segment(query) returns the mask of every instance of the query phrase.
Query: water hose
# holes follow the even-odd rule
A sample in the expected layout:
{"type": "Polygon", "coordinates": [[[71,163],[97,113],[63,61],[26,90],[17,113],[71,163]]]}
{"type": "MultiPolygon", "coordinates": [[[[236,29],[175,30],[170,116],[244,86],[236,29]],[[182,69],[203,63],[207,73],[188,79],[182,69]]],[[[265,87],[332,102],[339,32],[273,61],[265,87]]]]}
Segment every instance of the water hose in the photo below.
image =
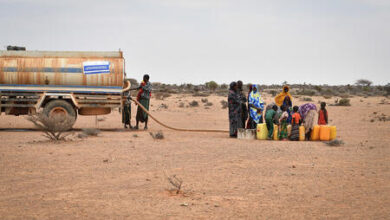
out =
{"type": "Polygon", "coordinates": [[[133,101],[144,111],[155,121],[162,126],[169,129],[177,131],[192,132],[206,132],[223,133],[227,133],[230,131],[221,130],[217,130],[199,129],[189,129],[177,128],[169,126],[161,122],[152,115],[144,106],[135,99],[132,99],[132,101],[133,101]]]}

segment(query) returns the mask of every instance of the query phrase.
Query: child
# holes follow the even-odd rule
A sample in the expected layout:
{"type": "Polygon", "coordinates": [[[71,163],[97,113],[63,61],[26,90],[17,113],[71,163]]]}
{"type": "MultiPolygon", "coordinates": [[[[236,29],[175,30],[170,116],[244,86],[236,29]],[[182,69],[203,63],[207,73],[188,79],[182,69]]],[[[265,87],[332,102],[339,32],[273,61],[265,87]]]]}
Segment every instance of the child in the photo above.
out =
{"type": "Polygon", "coordinates": [[[280,128],[279,131],[280,131],[279,135],[279,139],[282,140],[287,140],[288,136],[287,125],[287,120],[289,115],[288,114],[287,110],[287,106],[284,105],[281,107],[282,113],[279,119],[279,124],[280,128]]]}
{"type": "Polygon", "coordinates": [[[293,108],[293,112],[291,124],[292,124],[292,129],[291,133],[290,140],[294,141],[298,141],[299,139],[299,126],[301,125],[302,121],[301,116],[298,112],[299,108],[298,106],[294,106],[293,108]]]}
{"type": "Polygon", "coordinates": [[[318,125],[327,125],[328,123],[328,115],[327,111],[325,107],[326,107],[326,103],[324,102],[322,102],[321,105],[321,109],[319,110],[318,125]]]}
{"type": "Polygon", "coordinates": [[[272,108],[267,111],[266,110],[265,120],[266,118],[266,123],[268,131],[268,139],[271,140],[273,136],[274,125],[273,121],[276,114],[276,112],[278,109],[279,108],[275,105],[273,105],[272,108]]]}

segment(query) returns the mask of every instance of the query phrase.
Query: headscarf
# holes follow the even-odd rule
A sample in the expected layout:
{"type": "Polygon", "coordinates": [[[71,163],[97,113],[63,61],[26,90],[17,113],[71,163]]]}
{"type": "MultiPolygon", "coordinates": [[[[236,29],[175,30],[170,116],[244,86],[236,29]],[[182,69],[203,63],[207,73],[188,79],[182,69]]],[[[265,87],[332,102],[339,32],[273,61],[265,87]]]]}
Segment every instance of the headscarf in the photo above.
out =
{"type": "Polygon", "coordinates": [[[316,110],[310,109],[307,113],[304,119],[304,126],[306,135],[311,129],[313,129],[315,124],[317,124],[318,121],[317,112],[316,110]]]}
{"type": "MultiPolygon", "coordinates": [[[[249,100],[248,101],[249,105],[253,105],[256,107],[261,109],[262,111],[264,108],[264,104],[261,98],[261,97],[258,86],[256,85],[252,85],[253,88],[256,88],[256,91],[252,90],[249,96],[249,100]]],[[[262,114],[257,112],[257,109],[250,107],[250,115],[254,122],[257,124],[259,123],[262,116],[262,114]]]]}
{"type": "Polygon", "coordinates": [[[317,108],[315,104],[311,103],[307,103],[305,104],[304,104],[300,106],[299,105],[299,109],[298,111],[300,114],[303,120],[304,120],[310,110],[314,110],[317,111],[317,108]]]}
{"type": "Polygon", "coordinates": [[[236,82],[232,82],[231,81],[229,90],[234,90],[234,87],[238,84],[236,82]]]}
{"type": "Polygon", "coordinates": [[[288,96],[292,102],[292,97],[289,91],[289,88],[286,84],[284,87],[283,85],[283,90],[280,94],[275,97],[275,102],[279,107],[282,106],[286,96],[288,96]],[[285,92],[286,87],[288,90],[288,92],[285,92]]]}
{"type": "Polygon", "coordinates": [[[142,81],[140,85],[140,87],[139,91],[137,95],[137,101],[140,101],[141,97],[142,98],[150,99],[151,95],[152,87],[151,83],[148,81],[149,82],[142,81]]]}

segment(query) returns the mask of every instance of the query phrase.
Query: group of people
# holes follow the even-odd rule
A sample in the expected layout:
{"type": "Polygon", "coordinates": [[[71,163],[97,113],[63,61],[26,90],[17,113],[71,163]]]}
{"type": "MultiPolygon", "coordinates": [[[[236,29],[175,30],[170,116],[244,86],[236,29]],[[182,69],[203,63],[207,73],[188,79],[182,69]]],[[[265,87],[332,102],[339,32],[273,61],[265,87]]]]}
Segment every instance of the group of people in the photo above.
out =
{"type": "Polygon", "coordinates": [[[268,131],[268,139],[273,139],[274,131],[274,124],[278,125],[278,139],[283,140],[299,140],[299,127],[303,124],[305,128],[305,135],[306,139],[309,139],[311,131],[315,124],[324,125],[328,124],[328,113],[326,109],[326,103],[322,102],[320,110],[317,113],[317,108],[315,104],[307,103],[300,106],[293,106],[291,93],[290,95],[289,86],[284,86],[282,92],[275,97],[275,102],[268,105],[264,109],[264,103],[261,96],[258,85],[249,85],[249,91],[247,95],[244,94],[243,89],[243,83],[240,81],[236,82],[232,82],[230,85],[228,97],[229,119],[229,127],[230,137],[237,137],[238,128],[255,129],[259,123],[266,123],[268,131]],[[288,125],[291,125],[291,132],[288,132],[288,125]]]}
{"type": "Polygon", "coordinates": [[[144,129],[147,130],[148,128],[148,115],[139,105],[137,109],[136,120],[136,126],[134,127],[131,126],[131,96],[130,91],[134,90],[138,90],[137,97],[137,101],[147,110],[149,110],[150,100],[151,96],[152,86],[149,80],[150,76],[146,74],[146,75],[143,76],[143,81],[141,82],[139,87],[130,90],[123,95],[127,98],[123,105],[122,114],[122,123],[124,124],[124,128],[137,129],[139,129],[139,123],[145,123],[144,129]]]}

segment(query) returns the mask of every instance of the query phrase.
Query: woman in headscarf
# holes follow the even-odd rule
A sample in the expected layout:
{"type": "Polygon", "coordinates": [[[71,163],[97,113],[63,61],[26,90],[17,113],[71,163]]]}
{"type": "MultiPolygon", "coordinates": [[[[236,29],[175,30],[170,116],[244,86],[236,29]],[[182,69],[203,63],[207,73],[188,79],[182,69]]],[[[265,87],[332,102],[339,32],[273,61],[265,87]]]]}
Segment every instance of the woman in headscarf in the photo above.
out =
{"type": "MultiPolygon", "coordinates": [[[[248,84],[248,91],[247,100],[249,100],[250,93],[252,92],[252,84],[248,84]]],[[[252,121],[250,117],[249,117],[247,122],[246,125],[246,129],[250,129],[252,121]]],[[[248,115],[250,110],[249,102],[247,104],[248,115]]]]}
{"type": "Polygon", "coordinates": [[[288,115],[289,115],[287,119],[287,123],[291,123],[291,115],[292,101],[292,97],[289,91],[289,88],[286,84],[284,87],[283,85],[283,90],[280,94],[275,97],[275,102],[279,107],[286,106],[287,111],[288,115]]]}
{"type": "Polygon", "coordinates": [[[317,122],[316,120],[318,119],[317,114],[317,108],[315,104],[309,103],[307,103],[300,106],[298,111],[302,118],[304,127],[305,127],[306,140],[308,140],[310,138],[310,134],[315,124],[317,124],[317,122]]]}
{"type": "MultiPolygon", "coordinates": [[[[150,99],[151,95],[152,87],[151,83],[149,81],[150,76],[146,74],[146,75],[143,76],[143,80],[140,85],[138,89],[139,91],[137,97],[137,99],[146,110],[149,110],[150,99]]],[[[144,123],[145,123],[144,130],[148,129],[147,123],[148,125],[148,114],[138,106],[136,117],[136,124],[135,129],[139,129],[139,122],[144,123]]]]}
{"type": "Polygon", "coordinates": [[[238,93],[240,97],[241,103],[241,117],[242,125],[245,126],[245,122],[247,121],[248,117],[248,110],[246,102],[247,104],[247,99],[243,92],[243,83],[240,79],[238,82],[237,80],[238,93]]]}
{"type": "Polygon", "coordinates": [[[257,125],[258,124],[263,122],[262,114],[264,109],[264,104],[261,97],[260,93],[258,90],[258,86],[256,85],[252,85],[252,91],[251,91],[248,99],[249,107],[249,118],[250,122],[249,127],[251,129],[256,129],[257,125]]]}
{"type": "Polygon", "coordinates": [[[228,96],[228,100],[229,118],[229,125],[230,137],[237,137],[237,132],[238,128],[243,128],[242,123],[241,104],[240,96],[238,91],[238,87],[236,82],[232,82],[230,85],[228,96]]]}

